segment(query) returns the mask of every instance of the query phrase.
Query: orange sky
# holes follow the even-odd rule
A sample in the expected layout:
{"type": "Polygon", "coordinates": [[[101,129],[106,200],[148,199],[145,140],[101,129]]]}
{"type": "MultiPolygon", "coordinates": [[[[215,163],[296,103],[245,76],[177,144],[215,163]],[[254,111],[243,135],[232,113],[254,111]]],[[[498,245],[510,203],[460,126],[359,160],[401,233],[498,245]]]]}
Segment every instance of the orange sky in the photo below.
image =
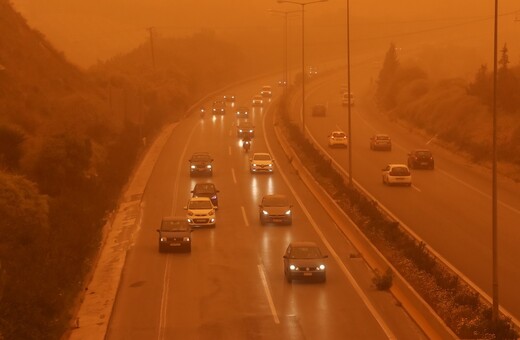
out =
{"type": "MultiPolygon", "coordinates": [[[[279,27],[281,19],[267,12],[270,8],[274,9],[297,10],[299,6],[287,4],[279,4],[274,0],[129,0],[47,0],[43,1],[27,0],[12,0],[14,7],[22,13],[30,25],[43,32],[58,49],[63,50],[69,59],[76,64],[86,67],[117,54],[126,52],[144,41],[148,36],[147,27],[154,26],[163,36],[183,36],[204,28],[214,29],[222,37],[234,37],[238,32],[263,31],[272,35],[280,34],[280,30],[273,30],[272,27],[279,27]]],[[[411,26],[420,22],[425,27],[440,27],[492,16],[494,1],[472,0],[398,0],[394,1],[372,0],[350,0],[352,15],[372,23],[376,27],[381,24],[383,35],[393,24],[396,28],[396,32],[405,32],[407,25],[411,26]]],[[[520,21],[514,22],[515,15],[520,20],[520,0],[500,0],[500,13],[513,13],[501,18],[506,24],[502,32],[513,38],[506,39],[513,54],[520,50],[515,44],[520,44],[520,21]]],[[[328,2],[310,5],[306,15],[309,25],[319,25],[320,18],[338,18],[338,12],[343,13],[346,0],[329,0],[328,2]]],[[[325,19],[324,25],[335,25],[331,20],[325,19]]],[[[477,45],[479,37],[472,37],[477,45]]],[[[491,26],[490,21],[481,24],[491,26]]]]}

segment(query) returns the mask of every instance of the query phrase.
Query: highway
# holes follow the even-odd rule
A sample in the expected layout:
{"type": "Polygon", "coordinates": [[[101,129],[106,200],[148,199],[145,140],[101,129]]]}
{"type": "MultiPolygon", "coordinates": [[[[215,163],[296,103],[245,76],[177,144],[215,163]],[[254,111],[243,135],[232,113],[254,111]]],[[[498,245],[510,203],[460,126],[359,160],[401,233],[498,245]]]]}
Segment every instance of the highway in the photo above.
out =
{"type": "MultiPolygon", "coordinates": [[[[179,122],[165,146],[148,183],[142,201],[142,219],[128,252],[116,300],[108,328],[106,339],[395,339],[423,339],[427,338],[389,293],[376,291],[371,282],[372,273],[357,253],[332,222],[319,203],[307,190],[286,160],[275,138],[269,105],[252,110],[256,136],[249,155],[244,152],[236,135],[236,119],[229,103],[226,115],[201,118],[196,113],[179,122]],[[185,214],[183,208],[195,183],[212,180],[220,191],[216,227],[195,229],[192,234],[192,253],[158,253],[157,228],[163,216],[185,214]],[[327,256],[327,281],[323,283],[286,282],[283,275],[282,256],[288,244],[292,241],[315,241],[327,256]],[[258,205],[263,195],[277,193],[286,194],[293,205],[294,214],[292,226],[269,225],[261,226],[258,217],[258,205]],[[192,152],[208,151],[215,158],[213,177],[190,177],[188,160],[192,152]],[[271,152],[275,159],[275,172],[271,174],[250,174],[248,158],[252,152],[271,152]]],[[[276,84],[275,78],[248,83],[230,90],[237,98],[236,104],[250,105],[251,98],[265,84],[276,84]]]]}
{"type": "MultiPolygon", "coordinates": [[[[352,134],[351,138],[353,178],[438,253],[448,261],[461,273],[475,283],[475,288],[492,296],[491,174],[488,169],[471,163],[461,156],[447,151],[436,143],[435,136],[427,136],[393,121],[373,109],[373,99],[360,96],[352,110],[352,134]],[[416,148],[428,148],[433,152],[435,160],[435,170],[412,170],[412,187],[389,187],[382,184],[381,169],[388,163],[407,163],[407,153],[416,148]],[[393,147],[391,152],[369,150],[369,137],[376,133],[388,133],[392,139],[393,147]]],[[[499,281],[500,305],[516,319],[520,320],[520,295],[516,289],[520,284],[520,254],[516,248],[520,239],[519,223],[520,219],[520,184],[499,175],[499,216],[498,221],[499,227],[499,281]]],[[[347,109],[341,105],[340,85],[345,83],[345,75],[338,74],[325,80],[317,81],[309,88],[307,99],[306,127],[317,143],[344,168],[348,171],[348,158],[346,150],[327,148],[327,136],[333,129],[347,131],[347,109]],[[312,117],[310,113],[313,104],[326,103],[328,107],[327,117],[312,117]]],[[[365,73],[359,68],[353,76],[353,89],[364,89],[369,84],[365,73]]]]}

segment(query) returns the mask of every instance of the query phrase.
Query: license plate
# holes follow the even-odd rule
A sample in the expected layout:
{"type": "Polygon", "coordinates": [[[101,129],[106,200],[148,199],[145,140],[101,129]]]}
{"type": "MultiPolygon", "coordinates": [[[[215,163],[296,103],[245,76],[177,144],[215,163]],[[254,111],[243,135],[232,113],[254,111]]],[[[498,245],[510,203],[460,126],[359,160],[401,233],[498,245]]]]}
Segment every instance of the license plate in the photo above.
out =
{"type": "Polygon", "coordinates": [[[306,276],[312,276],[312,273],[308,272],[307,272],[302,275],[306,276]]]}
{"type": "Polygon", "coordinates": [[[278,218],[274,218],[273,221],[274,222],[282,222],[282,219],[278,218]]]}
{"type": "Polygon", "coordinates": [[[178,243],[171,243],[170,246],[179,246],[182,244],[178,243]]]}
{"type": "Polygon", "coordinates": [[[422,162],[421,165],[425,166],[425,165],[429,164],[426,162],[422,162]]]}

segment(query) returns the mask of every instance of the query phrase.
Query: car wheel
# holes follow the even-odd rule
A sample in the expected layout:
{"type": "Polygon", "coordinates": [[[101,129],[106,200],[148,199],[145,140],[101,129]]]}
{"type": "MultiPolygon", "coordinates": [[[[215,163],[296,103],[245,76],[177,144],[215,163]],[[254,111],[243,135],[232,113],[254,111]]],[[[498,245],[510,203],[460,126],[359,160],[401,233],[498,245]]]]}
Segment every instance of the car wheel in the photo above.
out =
{"type": "Polygon", "coordinates": [[[163,253],[165,251],[163,246],[162,243],[159,242],[159,244],[158,248],[160,253],[163,253]]]}
{"type": "Polygon", "coordinates": [[[435,169],[434,168],[434,163],[432,163],[429,168],[431,170],[435,169]]]}
{"type": "Polygon", "coordinates": [[[320,281],[320,282],[325,283],[326,281],[326,275],[323,275],[323,276],[320,281]]]}
{"type": "Polygon", "coordinates": [[[186,250],[187,252],[191,252],[191,244],[187,246],[186,250]]]}
{"type": "Polygon", "coordinates": [[[290,275],[286,275],[286,279],[288,283],[292,283],[292,277],[291,279],[290,275]]]}
{"type": "Polygon", "coordinates": [[[264,218],[260,215],[259,218],[261,225],[265,225],[266,223],[264,218]]]}
{"type": "Polygon", "coordinates": [[[411,169],[413,169],[413,163],[410,161],[408,161],[408,167],[411,169]]]}
{"type": "Polygon", "coordinates": [[[290,219],[288,219],[286,223],[288,225],[292,225],[292,218],[290,219]]]}
{"type": "Polygon", "coordinates": [[[385,180],[385,178],[386,177],[382,176],[382,182],[385,186],[387,184],[385,180]]]}

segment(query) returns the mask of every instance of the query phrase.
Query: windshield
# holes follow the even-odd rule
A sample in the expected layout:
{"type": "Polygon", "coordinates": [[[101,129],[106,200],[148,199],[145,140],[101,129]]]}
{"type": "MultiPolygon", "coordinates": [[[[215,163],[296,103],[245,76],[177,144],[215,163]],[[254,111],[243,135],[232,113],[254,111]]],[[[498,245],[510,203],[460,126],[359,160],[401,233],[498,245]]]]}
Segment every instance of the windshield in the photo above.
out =
{"type": "Polygon", "coordinates": [[[289,205],[287,199],[284,197],[280,197],[277,196],[273,197],[265,197],[263,201],[263,203],[265,206],[269,206],[280,207],[287,206],[289,205]]]}
{"type": "Polygon", "coordinates": [[[207,154],[194,154],[191,159],[193,161],[200,161],[198,162],[205,161],[210,161],[211,159],[211,157],[207,154]]]}
{"type": "Polygon", "coordinates": [[[216,191],[214,186],[215,185],[207,183],[209,184],[197,184],[194,189],[194,193],[212,193],[216,191]]]}
{"type": "Polygon", "coordinates": [[[389,136],[380,135],[375,137],[377,138],[375,139],[380,140],[388,140],[389,138],[389,136]]]}
{"type": "Polygon", "coordinates": [[[333,133],[333,137],[338,138],[344,138],[346,135],[343,133],[333,133]]]}
{"type": "Polygon", "coordinates": [[[212,209],[213,207],[211,201],[207,200],[209,201],[190,201],[188,207],[188,209],[194,209],[192,210],[203,209],[212,209]]]}
{"type": "Polygon", "coordinates": [[[166,231],[183,231],[188,230],[190,229],[189,225],[187,221],[183,219],[184,220],[163,220],[161,226],[161,230],[166,231]]]}
{"type": "Polygon", "coordinates": [[[271,159],[270,155],[266,154],[262,154],[258,155],[258,154],[254,156],[254,159],[257,160],[271,160],[271,159]]]}
{"type": "Polygon", "coordinates": [[[400,176],[406,176],[410,175],[410,174],[409,170],[405,167],[394,167],[390,172],[391,175],[400,176]]]}
{"type": "Polygon", "coordinates": [[[291,250],[290,258],[301,259],[307,259],[318,258],[322,257],[319,248],[315,247],[296,247],[291,250]]]}

